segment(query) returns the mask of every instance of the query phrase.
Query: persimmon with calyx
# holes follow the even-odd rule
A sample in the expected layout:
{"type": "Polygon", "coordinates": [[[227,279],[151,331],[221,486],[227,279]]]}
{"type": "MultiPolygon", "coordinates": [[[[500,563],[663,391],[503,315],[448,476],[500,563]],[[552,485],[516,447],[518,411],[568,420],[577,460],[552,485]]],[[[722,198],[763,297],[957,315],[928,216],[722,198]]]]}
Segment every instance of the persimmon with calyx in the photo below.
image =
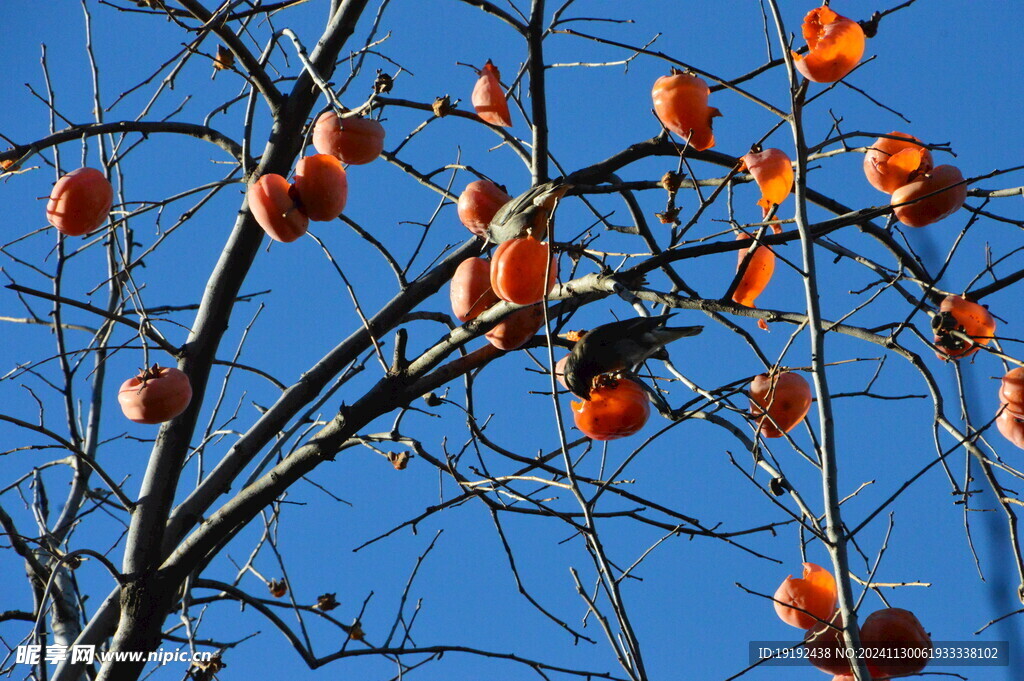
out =
{"type": "MultiPolygon", "coordinates": [[[[733,302],[748,307],[755,307],[756,298],[764,291],[773,276],[776,258],[772,248],[758,244],[747,258],[748,248],[739,249],[737,259],[737,273],[746,261],[746,266],[732,296],[733,302]]],[[[735,239],[739,241],[749,240],[753,237],[745,232],[740,232],[735,239]]],[[[772,225],[772,233],[779,234],[783,230],[777,225],[772,225]]],[[[768,327],[763,319],[758,321],[758,326],[766,331],[768,327]]]]}
{"type": "Polygon", "coordinates": [[[314,126],[312,138],[313,145],[318,153],[333,155],[343,162],[352,165],[360,165],[369,163],[379,157],[383,149],[385,130],[382,124],[376,120],[359,116],[340,116],[333,111],[326,111],[318,117],[314,126]]]}
{"type": "Polygon", "coordinates": [[[1020,418],[1024,418],[1024,367],[1016,367],[1008,372],[1001,380],[999,395],[1001,403],[1006,404],[1006,409],[1020,418]]]}
{"type": "Polygon", "coordinates": [[[520,305],[527,305],[539,302],[553,288],[557,278],[557,260],[550,253],[550,246],[530,236],[507,240],[499,245],[493,254],[490,270],[491,288],[500,299],[520,305]],[[545,282],[545,272],[548,276],[545,282]]]}
{"type": "Polygon", "coordinates": [[[466,322],[471,320],[500,300],[490,286],[490,263],[482,258],[469,258],[460,264],[453,275],[450,285],[450,299],[453,312],[460,321],[466,322]]]}
{"type": "Polygon", "coordinates": [[[923,227],[939,221],[949,216],[961,208],[966,200],[967,188],[962,174],[958,168],[950,165],[941,165],[922,175],[893,192],[890,200],[895,216],[902,223],[911,227],[923,227]]]}
{"type": "Polygon", "coordinates": [[[629,436],[640,430],[648,420],[650,413],[650,406],[646,391],[636,382],[627,378],[615,378],[605,374],[592,391],[588,399],[571,403],[576,427],[585,435],[594,440],[605,441],[629,436]]]}
{"type": "Polygon", "coordinates": [[[750,384],[750,412],[757,420],[762,436],[766,438],[779,438],[794,428],[808,413],[812,400],[811,388],[807,381],[799,374],[784,371],[778,373],[757,375],[750,384]]]}
{"type": "Polygon", "coordinates": [[[813,563],[803,563],[802,578],[794,578],[790,575],[780,585],[774,595],[774,605],[777,615],[787,624],[805,630],[813,627],[821,620],[827,620],[836,608],[837,592],[835,580],[831,572],[813,563]]]}
{"type": "Polygon", "coordinates": [[[902,139],[887,137],[878,138],[865,155],[863,167],[866,178],[873,187],[890,195],[898,189],[932,170],[933,166],[933,159],[930,151],[919,144],[920,140],[909,134],[893,131],[891,135],[902,139]]]}
{"type": "Polygon", "coordinates": [[[544,312],[541,304],[535,304],[517,310],[511,314],[485,334],[485,338],[494,346],[502,350],[509,351],[517,349],[525,344],[534,336],[544,323],[544,312]]]}
{"type": "Polygon", "coordinates": [[[62,176],[54,186],[49,197],[46,212],[48,221],[59,231],[68,236],[81,236],[93,231],[103,224],[107,217],[112,204],[113,190],[112,186],[103,173],[96,169],[88,167],[83,167],[62,176]]]}
{"type": "Polygon", "coordinates": [[[489,59],[479,73],[479,77],[474,87],[471,97],[471,101],[475,111],[482,120],[493,125],[504,127],[511,127],[512,123],[508,105],[505,95],[500,83],[500,73],[498,69],[489,59]]]}
{"type": "Polygon", "coordinates": [[[773,206],[778,205],[790,194],[794,181],[794,173],[792,163],[788,156],[781,150],[774,148],[770,148],[759,152],[750,152],[741,158],[740,170],[745,170],[750,173],[763,194],[756,204],[762,208],[763,215],[767,216],[773,206]]]}
{"type": "Polygon", "coordinates": [[[671,75],[657,78],[652,90],[652,96],[655,113],[664,126],[670,131],[688,141],[688,146],[694,150],[701,151],[711,148],[715,143],[712,126],[713,118],[723,115],[717,108],[708,106],[709,88],[706,82],[696,75],[674,71],[671,75]]]}
{"type": "Polygon", "coordinates": [[[291,185],[283,176],[268,172],[251,184],[247,191],[248,206],[254,218],[264,231],[273,239],[280,242],[292,242],[305,234],[308,228],[309,218],[298,207],[291,193],[291,185]]]}
{"type": "Polygon", "coordinates": [[[190,382],[186,374],[175,368],[154,365],[150,368],[142,370],[138,375],[127,380],[119,387],[118,400],[124,415],[133,422],[144,424],[156,424],[171,420],[183,412],[190,402],[192,394],[190,382]]]}
{"type": "Polygon", "coordinates": [[[495,215],[511,198],[501,187],[489,180],[477,180],[468,184],[460,195],[457,204],[457,210],[460,221],[475,235],[486,238],[488,226],[495,215]]]}
{"type": "Polygon", "coordinates": [[[1004,402],[1000,407],[996,420],[997,428],[1002,435],[1013,444],[1019,448],[1024,449],[1024,416],[1016,414],[1009,409],[1004,402]]]}
{"type": "Polygon", "coordinates": [[[994,337],[996,326],[995,320],[986,308],[959,295],[949,295],[940,303],[939,313],[932,319],[932,326],[935,333],[934,342],[938,348],[937,357],[941,359],[960,359],[974,354],[978,348],[987,344],[994,337]],[[964,339],[952,332],[968,335],[973,342],[964,339]]]}
{"type": "Polygon", "coordinates": [[[348,186],[346,171],[337,157],[327,154],[318,154],[302,158],[295,168],[293,196],[297,196],[299,208],[313,221],[332,221],[341,215],[347,202],[348,186]]]}
{"type": "Polygon", "coordinates": [[[930,637],[914,614],[908,610],[897,608],[886,608],[873,613],[866,618],[861,626],[861,643],[868,653],[865,659],[869,672],[875,677],[901,676],[918,673],[924,669],[932,649],[932,642],[930,637]]]}
{"type": "Polygon", "coordinates": [[[838,14],[828,6],[813,9],[805,16],[802,26],[802,33],[808,47],[808,52],[805,56],[792,51],[795,68],[808,80],[820,83],[835,82],[847,75],[860,61],[864,53],[866,38],[863,30],[857,22],[838,14]]]}

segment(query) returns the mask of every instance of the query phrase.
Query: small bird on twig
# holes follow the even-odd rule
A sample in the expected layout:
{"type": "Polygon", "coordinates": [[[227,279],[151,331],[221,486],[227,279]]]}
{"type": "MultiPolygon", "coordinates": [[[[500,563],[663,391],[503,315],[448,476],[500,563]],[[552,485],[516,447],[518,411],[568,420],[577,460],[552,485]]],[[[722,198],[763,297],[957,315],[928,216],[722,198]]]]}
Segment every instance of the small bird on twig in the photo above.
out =
{"type": "Polygon", "coordinates": [[[488,239],[496,244],[530,234],[538,239],[543,239],[546,234],[548,222],[558,200],[560,200],[572,186],[562,180],[555,180],[537,185],[508,202],[497,211],[488,227],[488,239]]]}
{"type": "Polygon", "coordinates": [[[665,355],[663,346],[679,338],[697,335],[703,330],[703,326],[665,327],[671,314],[645,318],[641,317],[609,323],[585,332],[576,343],[566,361],[564,375],[566,384],[574,394],[584,399],[588,399],[598,376],[615,371],[631,371],[648,358],[665,355]]]}

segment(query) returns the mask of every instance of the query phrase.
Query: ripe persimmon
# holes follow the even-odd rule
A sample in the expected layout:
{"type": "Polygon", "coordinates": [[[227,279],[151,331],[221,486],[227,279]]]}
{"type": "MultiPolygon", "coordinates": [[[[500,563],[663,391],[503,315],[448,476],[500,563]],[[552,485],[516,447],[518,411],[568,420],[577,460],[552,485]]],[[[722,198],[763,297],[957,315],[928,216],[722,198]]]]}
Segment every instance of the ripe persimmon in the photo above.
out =
{"type": "Polygon", "coordinates": [[[1024,449],[1024,416],[1020,416],[1010,411],[1004,402],[1001,406],[996,419],[997,428],[1002,435],[1013,444],[1019,448],[1024,449]]]}
{"type": "Polygon", "coordinates": [[[122,411],[127,418],[137,423],[146,424],[156,424],[170,420],[182,413],[190,403],[192,392],[190,382],[186,374],[176,368],[154,366],[143,370],[138,375],[123,382],[119,389],[118,398],[122,411]]]}
{"type": "Polygon", "coordinates": [[[496,213],[512,198],[496,184],[488,180],[477,180],[468,184],[460,195],[457,204],[457,210],[460,221],[475,235],[486,238],[488,226],[496,213]]]}
{"type": "Polygon", "coordinates": [[[333,111],[326,111],[318,117],[314,126],[312,141],[317,153],[333,155],[343,162],[352,165],[366,164],[376,159],[383,150],[385,131],[381,123],[373,119],[356,116],[341,117],[333,111]]]}
{"type": "Polygon", "coordinates": [[[52,189],[46,209],[47,219],[58,231],[69,236],[79,236],[87,234],[102,225],[106,219],[112,204],[113,187],[101,171],[88,167],[82,167],[64,175],[57,182],[52,189]]]}
{"type": "Polygon", "coordinates": [[[886,608],[873,613],[866,618],[861,627],[861,642],[868,654],[865,660],[869,671],[875,677],[900,676],[917,673],[924,669],[932,649],[932,642],[928,634],[913,613],[907,610],[898,608],[886,608]]]}
{"type": "Polygon", "coordinates": [[[771,374],[760,374],[752,380],[750,386],[750,412],[757,419],[761,434],[764,438],[778,438],[795,427],[808,413],[812,400],[811,387],[801,375],[791,372],[780,372],[771,374]]]}
{"type": "Polygon", "coordinates": [[[864,173],[870,184],[878,190],[891,195],[895,191],[922,175],[931,171],[933,167],[933,159],[930,151],[919,144],[920,140],[909,134],[894,131],[890,134],[904,139],[896,139],[884,137],[876,139],[866,154],[863,163],[864,173]]]}
{"type": "Polygon", "coordinates": [[[502,350],[509,351],[519,348],[531,339],[544,323],[544,314],[542,305],[538,303],[515,311],[485,334],[485,338],[494,346],[502,350]]]}
{"type": "MultiPolygon", "coordinates": [[[[766,246],[758,245],[747,260],[747,248],[738,250],[737,263],[737,272],[746,260],[747,264],[742,276],[732,296],[733,302],[748,307],[755,307],[756,298],[763,292],[773,276],[776,257],[772,249],[766,246]]],[[[736,237],[737,241],[751,240],[753,236],[741,231],[736,237]]],[[[777,225],[772,225],[772,233],[779,234],[783,230],[777,225]]],[[[763,329],[767,329],[767,325],[763,320],[759,320],[759,326],[763,329]]]]}
{"type": "Polygon", "coordinates": [[[664,126],[670,131],[688,141],[689,147],[700,152],[714,146],[715,140],[712,128],[713,118],[723,115],[718,109],[708,106],[709,88],[706,82],[696,75],[673,72],[673,75],[659,77],[652,88],[652,96],[655,113],[664,126]]]}
{"type": "Polygon", "coordinates": [[[466,322],[476,318],[480,314],[499,300],[490,285],[490,263],[482,258],[469,258],[460,264],[453,275],[450,285],[450,296],[453,313],[461,322],[466,322]]]}
{"type": "Polygon", "coordinates": [[[790,575],[780,585],[774,595],[776,614],[787,624],[805,630],[813,627],[821,620],[827,620],[835,610],[837,595],[836,583],[831,572],[813,563],[803,563],[802,578],[794,578],[790,575]]]}
{"type": "Polygon", "coordinates": [[[498,69],[489,59],[479,73],[479,77],[474,87],[471,97],[471,102],[478,116],[486,122],[496,126],[511,127],[512,123],[508,105],[505,95],[500,83],[500,73],[498,69]]]}
{"type": "Polygon", "coordinates": [[[278,174],[267,173],[251,184],[247,191],[248,206],[255,220],[272,239],[281,242],[293,242],[307,232],[309,219],[297,206],[291,194],[291,186],[285,178],[278,174]]]}
{"type": "Polygon", "coordinates": [[[490,270],[491,287],[496,295],[503,300],[521,305],[527,305],[539,302],[554,286],[558,274],[557,260],[550,253],[550,246],[530,236],[507,240],[499,245],[493,255],[490,270]],[[549,275],[545,283],[545,270],[549,275]]]}
{"type": "Polygon", "coordinates": [[[809,661],[816,667],[825,672],[840,676],[851,673],[852,669],[849,660],[845,654],[845,642],[843,634],[843,619],[841,614],[837,609],[827,622],[819,622],[805,632],[804,643],[809,661]]]}
{"type": "Polygon", "coordinates": [[[999,395],[1001,402],[1007,405],[1007,410],[1012,412],[1020,418],[1024,418],[1024,367],[1016,367],[1008,372],[1001,380],[999,395]]]}
{"type": "Polygon", "coordinates": [[[749,172],[762,192],[762,196],[757,203],[762,209],[765,216],[769,213],[773,205],[778,205],[790,194],[794,181],[794,173],[792,163],[788,156],[781,150],[774,148],[770,148],[759,152],[750,152],[742,157],[740,169],[749,172]]]}
{"type": "Polygon", "coordinates": [[[902,223],[912,227],[923,227],[942,220],[961,208],[966,200],[967,187],[962,183],[964,179],[959,169],[950,165],[941,165],[909,182],[892,193],[891,200],[895,215],[902,223]]]}
{"type": "Polygon", "coordinates": [[[988,344],[995,334],[996,324],[995,320],[986,308],[959,295],[949,295],[940,303],[939,313],[933,320],[932,325],[935,332],[934,341],[938,349],[937,356],[941,359],[960,359],[974,354],[980,346],[988,344]],[[961,332],[973,339],[973,343],[953,335],[953,331],[961,332]]]}
{"type": "Polygon", "coordinates": [[[632,435],[641,429],[649,418],[650,408],[647,394],[639,384],[629,378],[608,378],[603,380],[591,392],[589,399],[571,403],[576,427],[589,438],[602,441],[616,439],[632,435]]]}
{"type": "Polygon", "coordinates": [[[796,52],[792,52],[795,68],[808,80],[820,83],[837,81],[849,73],[860,61],[865,49],[865,33],[857,22],[838,14],[826,5],[811,10],[805,17],[802,26],[802,33],[810,51],[805,55],[801,55],[796,52]]]}
{"type": "Polygon", "coordinates": [[[313,221],[331,221],[340,216],[347,202],[348,186],[346,171],[337,157],[329,154],[318,154],[302,158],[296,165],[294,177],[294,192],[298,199],[299,208],[313,221]]]}

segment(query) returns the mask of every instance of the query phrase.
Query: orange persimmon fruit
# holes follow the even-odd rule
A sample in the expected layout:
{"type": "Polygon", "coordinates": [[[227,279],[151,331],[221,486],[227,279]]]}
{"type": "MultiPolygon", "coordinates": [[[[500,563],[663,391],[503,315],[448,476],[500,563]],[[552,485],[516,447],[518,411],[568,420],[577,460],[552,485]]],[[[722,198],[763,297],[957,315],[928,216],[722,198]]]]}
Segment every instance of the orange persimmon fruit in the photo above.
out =
{"type": "Polygon", "coordinates": [[[190,382],[186,374],[176,368],[154,366],[121,383],[117,399],[124,415],[133,422],[144,424],[156,424],[170,420],[182,413],[190,403],[192,392],[190,382]]]}
{"type": "Polygon", "coordinates": [[[774,605],[777,615],[787,624],[805,630],[813,627],[821,620],[827,620],[836,609],[837,592],[835,580],[831,572],[813,563],[803,563],[802,578],[793,578],[791,574],[780,585],[774,595],[774,605]]]}
{"type": "Polygon", "coordinates": [[[333,155],[343,162],[352,165],[366,164],[376,159],[383,150],[385,131],[381,123],[373,119],[359,116],[342,117],[333,111],[327,111],[320,115],[315,122],[312,138],[313,145],[318,153],[333,155]]]}
{"type": "Polygon", "coordinates": [[[1016,367],[1005,374],[1001,381],[999,395],[1001,403],[1007,405],[1007,410],[1012,412],[1019,418],[1024,418],[1024,367],[1016,367]]]}
{"type": "Polygon", "coordinates": [[[1002,435],[1013,444],[1019,448],[1024,449],[1024,416],[1018,415],[1011,411],[1005,403],[1002,403],[996,419],[997,428],[1002,435]]]}
{"type": "Polygon", "coordinates": [[[500,83],[500,73],[498,69],[489,59],[481,70],[471,96],[471,102],[478,116],[484,121],[493,125],[504,127],[511,127],[512,123],[508,105],[505,95],[500,83]]]}
{"type": "Polygon", "coordinates": [[[515,350],[528,342],[536,333],[544,323],[544,315],[543,306],[539,303],[516,310],[486,333],[485,337],[491,344],[499,349],[507,351],[515,350]]]}
{"type": "Polygon", "coordinates": [[[297,195],[299,208],[313,221],[331,221],[340,216],[347,202],[348,186],[346,171],[337,157],[329,154],[317,154],[302,158],[296,165],[294,177],[294,195],[297,195]]]}
{"type": "Polygon", "coordinates": [[[949,165],[941,165],[909,182],[892,193],[891,202],[896,218],[910,227],[923,227],[942,220],[961,208],[966,200],[967,188],[962,174],[957,167],[949,165]]]}
{"type": "Polygon", "coordinates": [[[490,270],[491,288],[500,299],[520,305],[527,305],[539,302],[554,287],[558,273],[557,260],[550,253],[550,246],[530,236],[507,240],[500,244],[493,254],[490,270]],[[549,274],[545,283],[545,270],[549,274]]]}
{"type": "Polygon", "coordinates": [[[940,303],[939,314],[933,319],[934,341],[938,349],[937,356],[941,359],[960,359],[974,354],[980,346],[988,344],[995,334],[996,324],[995,320],[986,308],[979,304],[968,300],[958,295],[949,295],[940,303]],[[952,331],[961,332],[973,339],[972,343],[952,335],[952,331]]]}
{"type": "Polygon", "coordinates": [[[308,228],[309,219],[297,206],[291,194],[291,186],[285,178],[278,174],[267,173],[251,184],[247,191],[248,206],[254,218],[264,231],[273,239],[280,242],[292,242],[305,234],[308,228]]]}
{"type": "Polygon", "coordinates": [[[838,14],[829,7],[823,6],[811,10],[805,17],[802,26],[802,32],[809,50],[805,56],[792,51],[795,68],[808,80],[820,83],[835,82],[847,75],[860,61],[864,53],[866,37],[862,28],[857,22],[838,14]]]}
{"type": "Polygon", "coordinates": [[[468,184],[460,195],[457,204],[457,210],[459,218],[463,225],[475,235],[486,238],[489,224],[500,208],[512,199],[501,187],[489,180],[477,180],[468,184]]]}
{"type": "Polygon", "coordinates": [[[781,372],[770,375],[761,373],[750,382],[750,413],[757,419],[762,437],[767,438],[779,438],[794,428],[808,413],[812,400],[811,387],[801,375],[791,372],[781,372]]]}
{"type": "Polygon", "coordinates": [[[906,133],[894,131],[890,135],[904,139],[896,139],[883,137],[876,140],[866,154],[863,163],[864,173],[870,184],[878,190],[890,195],[918,177],[931,171],[933,167],[933,159],[930,151],[919,144],[920,140],[906,133]]]}
{"type": "Polygon", "coordinates": [[[60,232],[68,236],[79,236],[87,234],[102,225],[107,218],[113,200],[113,187],[101,171],[88,167],[82,167],[66,174],[59,179],[52,189],[46,209],[47,220],[60,232]]]}
{"type": "Polygon", "coordinates": [[[604,441],[626,437],[639,431],[648,420],[650,413],[649,401],[646,392],[637,382],[627,378],[611,378],[604,381],[593,389],[588,399],[571,403],[576,427],[588,437],[594,440],[604,441]]]}
{"type": "Polygon", "coordinates": [[[689,147],[699,152],[713,147],[715,142],[712,126],[713,118],[723,115],[717,108],[708,106],[709,88],[706,82],[696,75],[674,72],[670,75],[657,78],[651,93],[656,116],[668,130],[688,141],[689,147]]]}
{"type": "Polygon", "coordinates": [[[832,614],[827,623],[819,622],[805,632],[804,645],[807,650],[808,660],[820,670],[840,677],[852,672],[851,665],[845,654],[845,643],[842,630],[843,626],[843,619],[841,613],[837,610],[832,614]]]}
{"type": "MultiPolygon", "coordinates": [[[[776,257],[772,249],[766,246],[758,245],[747,260],[747,264],[742,276],[732,296],[733,302],[748,307],[755,307],[756,298],[762,293],[773,276],[776,257]]],[[[737,261],[737,271],[742,266],[747,254],[747,248],[738,250],[737,261]]],[[[741,232],[736,237],[737,241],[749,240],[753,238],[749,233],[741,232]]],[[[772,225],[772,233],[779,234],[783,230],[777,225],[772,225]]],[[[768,327],[763,319],[758,321],[758,326],[766,331],[768,327]]]]}
{"type": "Polygon", "coordinates": [[[465,322],[474,319],[499,300],[490,285],[490,264],[486,259],[474,257],[461,262],[453,275],[450,284],[450,299],[453,312],[460,321],[465,322]]]}
{"type": "Polygon", "coordinates": [[[897,608],[885,608],[869,615],[861,626],[861,642],[868,654],[865,659],[869,672],[875,677],[901,676],[920,672],[926,665],[932,649],[932,642],[930,637],[914,614],[908,610],[897,608]]]}
{"type": "Polygon", "coordinates": [[[761,207],[765,216],[769,213],[773,205],[778,205],[790,194],[794,181],[794,173],[792,163],[788,156],[781,150],[774,148],[770,148],[759,152],[750,152],[741,158],[741,170],[745,170],[750,173],[762,193],[762,197],[758,200],[757,205],[761,207]]]}

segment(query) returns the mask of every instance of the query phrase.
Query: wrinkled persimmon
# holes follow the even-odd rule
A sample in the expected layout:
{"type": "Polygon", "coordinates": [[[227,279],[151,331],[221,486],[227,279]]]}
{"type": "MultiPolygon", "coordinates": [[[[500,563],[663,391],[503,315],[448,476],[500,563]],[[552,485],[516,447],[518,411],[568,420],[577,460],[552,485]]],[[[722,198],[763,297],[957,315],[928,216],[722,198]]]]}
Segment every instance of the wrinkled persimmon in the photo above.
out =
{"type": "Polygon", "coordinates": [[[821,83],[838,81],[849,73],[861,61],[865,48],[865,33],[857,22],[838,14],[829,7],[823,6],[811,10],[805,17],[802,26],[802,33],[808,47],[808,52],[805,56],[792,51],[795,68],[806,78],[811,81],[821,83]]]}
{"type": "Polygon", "coordinates": [[[812,400],[811,387],[801,375],[791,372],[781,372],[770,375],[763,373],[752,380],[750,386],[750,412],[757,420],[762,436],[766,438],[779,438],[794,428],[808,413],[812,400]]]}
{"type": "Polygon", "coordinates": [[[457,210],[460,221],[475,235],[487,238],[487,229],[491,221],[500,208],[512,198],[496,184],[488,180],[477,180],[468,184],[460,195],[457,204],[457,210]]]}
{"type": "Polygon", "coordinates": [[[340,216],[347,202],[348,186],[346,172],[339,159],[331,154],[318,154],[302,158],[296,165],[294,177],[294,194],[297,195],[299,208],[313,221],[331,221],[340,216]]]}
{"type": "Polygon", "coordinates": [[[318,117],[314,126],[312,138],[313,145],[318,153],[333,155],[343,162],[352,165],[366,164],[376,159],[383,150],[385,131],[381,123],[373,119],[356,116],[341,117],[333,111],[327,111],[318,117]]]}
{"type": "Polygon", "coordinates": [[[100,170],[88,167],[82,167],[66,174],[59,179],[52,189],[46,209],[47,220],[59,231],[68,236],[82,236],[96,229],[103,224],[107,217],[112,204],[113,189],[111,184],[100,170]]]}
{"type": "Polygon", "coordinates": [[[794,181],[794,173],[792,163],[788,156],[781,150],[774,148],[770,148],[759,152],[750,152],[741,158],[741,170],[745,170],[750,173],[762,193],[762,197],[758,200],[757,205],[761,207],[764,215],[767,216],[773,206],[780,204],[791,192],[794,181]]]}
{"type": "Polygon", "coordinates": [[[909,134],[893,131],[890,135],[904,139],[896,139],[885,137],[877,139],[865,155],[863,166],[865,175],[870,184],[878,190],[890,195],[898,189],[933,169],[933,159],[930,151],[919,144],[920,140],[909,134]]]}
{"type": "Polygon", "coordinates": [[[450,285],[450,299],[453,312],[460,321],[466,322],[476,318],[480,314],[499,300],[493,291],[490,284],[490,263],[482,258],[469,258],[460,264],[453,275],[450,285]]]}
{"type": "Polygon", "coordinates": [[[502,350],[509,351],[517,349],[527,343],[536,333],[544,323],[544,315],[543,306],[538,303],[515,311],[485,334],[485,338],[494,346],[502,350]]]}
{"type": "Polygon", "coordinates": [[[507,240],[499,245],[493,255],[490,270],[491,288],[500,299],[520,305],[527,305],[539,302],[554,286],[558,273],[557,260],[550,253],[549,245],[530,236],[507,240]],[[545,271],[548,275],[545,284],[545,271]]]}
{"type": "Polygon", "coordinates": [[[658,78],[652,89],[652,97],[655,112],[658,118],[667,129],[687,141],[690,148],[701,151],[714,147],[715,141],[712,126],[713,118],[723,115],[717,108],[708,106],[709,88],[706,82],[698,76],[684,73],[674,73],[671,75],[658,78]]]}
{"type": "Polygon", "coordinates": [[[962,174],[958,168],[950,165],[941,165],[892,192],[891,201],[896,218],[909,227],[923,227],[939,221],[949,216],[961,208],[966,200],[967,188],[962,174]]]}
{"type": "Polygon", "coordinates": [[[190,402],[192,394],[190,382],[186,374],[175,368],[154,366],[122,383],[119,389],[118,400],[124,415],[133,422],[144,424],[156,424],[171,420],[183,412],[190,402]]]}
{"type": "Polygon", "coordinates": [[[900,676],[917,673],[924,669],[932,649],[932,640],[914,614],[908,610],[897,608],[886,608],[873,613],[866,618],[861,627],[861,643],[868,653],[865,658],[869,672],[875,677],[900,676]]]}
{"type": "Polygon", "coordinates": [[[480,71],[471,96],[471,102],[478,116],[484,121],[493,125],[504,127],[511,127],[512,123],[508,105],[505,95],[500,83],[500,73],[498,69],[489,59],[480,71]]]}
{"type": "Polygon", "coordinates": [[[995,320],[986,308],[979,304],[968,300],[958,295],[949,295],[940,303],[939,314],[933,319],[934,341],[938,349],[937,356],[941,359],[960,359],[974,354],[980,346],[987,345],[994,336],[996,327],[995,320]],[[973,343],[954,335],[954,331],[967,335],[972,339],[973,343]]]}
{"type": "Polygon", "coordinates": [[[611,378],[601,382],[592,390],[588,399],[571,403],[576,427],[585,435],[594,440],[605,441],[629,436],[640,430],[649,418],[650,408],[647,394],[639,384],[629,378],[611,378]]]}
{"type": "Polygon", "coordinates": [[[247,191],[248,206],[254,218],[264,231],[273,239],[280,242],[293,242],[307,232],[309,219],[297,206],[291,194],[291,186],[285,178],[278,174],[267,173],[251,184],[247,191]]]}
{"type": "Polygon", "coordinates": [[[802,578],[787,577],[778,588],[774,595],[776,613],[786,624],[802,629],[811,629],[821,620],[826,620],[834,613],[837,597],[836,583],[831,572],[813,563],[803,563],[802,578]]]}

